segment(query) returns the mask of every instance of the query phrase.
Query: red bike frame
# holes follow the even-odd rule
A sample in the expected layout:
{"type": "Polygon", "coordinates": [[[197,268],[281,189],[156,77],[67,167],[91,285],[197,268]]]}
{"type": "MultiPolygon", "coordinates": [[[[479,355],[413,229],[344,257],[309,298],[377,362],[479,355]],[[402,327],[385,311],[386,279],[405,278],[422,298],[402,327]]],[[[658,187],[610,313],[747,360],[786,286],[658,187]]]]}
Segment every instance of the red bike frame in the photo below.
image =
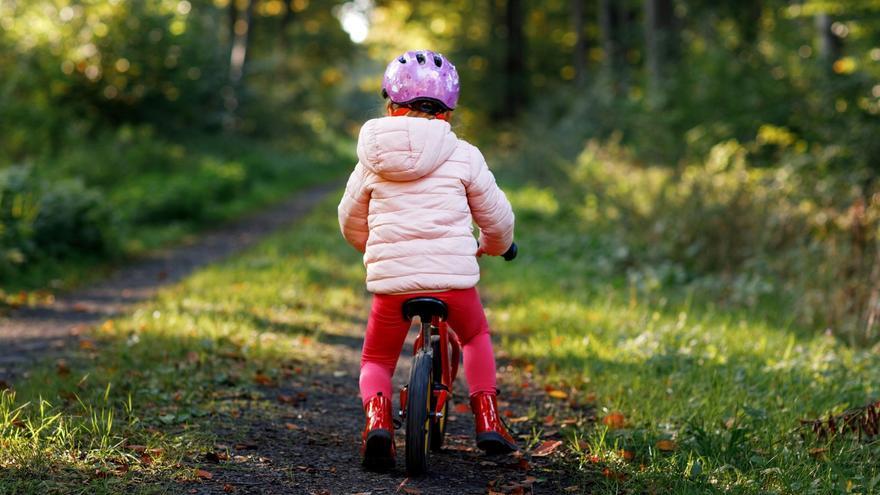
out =
{"type": "MultiPolygon", "coordinates": [[[[436,421],[442,417],[444,407],[452,392],[454,382],[457,376],[461,355],[461,342],[453,330],[448,328],[446,321],[438,316],[433,316],[430,323],[421,322],[421,330],[413,346],[413,355],[417,354],[421,348],[432,353],[431,336],[439,336],[439,343],[441,370],[441,383],[439,387],[435,384],[432,391],[436,406],[432,416],[432,421],[436,421]]],[[[407,390],[405,386],[400,392],[401,416],[405,416],[407,401],[407,390]]],[[[438,355],[432,358],[438,360],[438,355]]]]}

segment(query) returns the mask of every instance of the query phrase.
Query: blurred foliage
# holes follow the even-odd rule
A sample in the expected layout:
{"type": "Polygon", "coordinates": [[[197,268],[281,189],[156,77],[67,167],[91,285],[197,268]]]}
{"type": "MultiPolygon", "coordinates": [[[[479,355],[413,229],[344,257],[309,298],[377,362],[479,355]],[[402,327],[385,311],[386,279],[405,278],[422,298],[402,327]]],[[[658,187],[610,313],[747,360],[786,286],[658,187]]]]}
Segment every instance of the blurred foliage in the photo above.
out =
{"type": "Polygon", "coordinates": [[[458,65],[463,90],[454,121],[457,133],[487,147],[494,166],[503,165],[506,180],[525,186],[514,195],[524,218],[551,216],[594,225],[608,232],[613,267],[631,271],[634,284],[661,282],[709,286],[727,300],[756,305],[770,296],[788,300],[804,325],[844,327],[854,336],[876,316],[877,242],[877,176],[880,165],[880,3],[875,0],[695,0],[549,1],[261,0],[0,0],[0,170],[4,170],[2,240],[8,274],[38,258],[65,259],[82,250],[102,252],[140,229],[169,222],[190,225],[223,217],[224,205],[294,180],[301,169],[292,156],[338,150],[366,119],[379,115],[381,74],[387,61],[407,48],[439,49],[458,65]],[[649,23],[649,5],[665,21],[649,23]],[[282,152],[256,150],[265,142],[282,152]],[[61,237],[39,237],[39,228],[61,237]]]}

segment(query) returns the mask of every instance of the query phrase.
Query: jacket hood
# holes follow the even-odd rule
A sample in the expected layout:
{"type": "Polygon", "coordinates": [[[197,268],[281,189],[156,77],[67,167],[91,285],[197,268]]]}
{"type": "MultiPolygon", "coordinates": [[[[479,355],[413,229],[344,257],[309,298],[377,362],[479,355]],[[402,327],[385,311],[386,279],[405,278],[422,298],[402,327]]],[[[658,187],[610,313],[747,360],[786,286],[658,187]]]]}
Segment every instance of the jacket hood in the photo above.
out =
{"type": "Polygon", "coordinates": [[[412,117],[384,117],[367,121],[361,129],[357,149],[358,158],[365,167],[386,180],[401,182],[415,180],[431,173],[451,156],[458,144],[458,139],[452,131],[449,123],[443,120],[412,117]]]}

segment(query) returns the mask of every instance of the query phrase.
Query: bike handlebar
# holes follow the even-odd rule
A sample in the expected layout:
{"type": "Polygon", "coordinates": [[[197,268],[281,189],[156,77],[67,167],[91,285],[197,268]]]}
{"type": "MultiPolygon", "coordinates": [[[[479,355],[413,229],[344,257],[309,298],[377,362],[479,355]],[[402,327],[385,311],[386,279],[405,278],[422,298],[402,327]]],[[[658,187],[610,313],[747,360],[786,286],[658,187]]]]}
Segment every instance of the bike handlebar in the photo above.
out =
{"type": "Polygon", "coordinates": [[[506,261],[511,261],[516,258],[518,252],[518,248],[516,243],[512,243],[510,247],[506,252],[501,255],[506,261]]]}

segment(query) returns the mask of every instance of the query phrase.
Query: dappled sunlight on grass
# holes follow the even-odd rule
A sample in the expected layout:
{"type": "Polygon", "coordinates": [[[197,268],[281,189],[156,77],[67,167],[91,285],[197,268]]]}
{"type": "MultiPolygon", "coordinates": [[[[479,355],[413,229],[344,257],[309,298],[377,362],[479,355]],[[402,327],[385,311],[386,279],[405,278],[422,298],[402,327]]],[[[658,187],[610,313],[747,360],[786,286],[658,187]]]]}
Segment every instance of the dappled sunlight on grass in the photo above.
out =
{"type": "Polygon", "coordinates": [[[865,404],[879,393],[876,376],[880,360],[873,351],[847,346],[837,338],[779,323],[786,319],[745,308],[727,308],[714,302],[711,295],[663,283],[654,288],[637,287],[619,271],[610,246],[588,230],[581,236],[572,233],[568,222],[533,218],[517,225],[521,256],[514,264],[486,270],[481,287],[489,300],[491,323],[513,372],[591,399],[600,422],[570,436],[570,444],[579,454],[584,470],[596,463],[608,466],[601,485],[611,493],[623,487],[636,490],[662,486],[686,493],[724,490],[747,491],[812,489],[816,493],[831,493],[851,479],[878,473],[865,463],[878,447],[846,438],[827,446],[801,427],[800,419],[815,418],[865,404]],[[601,419],[614,411],[626,420],[622,425],[606,426],[601,419]],[[675,448],[657,449],[656,442],[668,439],[675,448]]]}

